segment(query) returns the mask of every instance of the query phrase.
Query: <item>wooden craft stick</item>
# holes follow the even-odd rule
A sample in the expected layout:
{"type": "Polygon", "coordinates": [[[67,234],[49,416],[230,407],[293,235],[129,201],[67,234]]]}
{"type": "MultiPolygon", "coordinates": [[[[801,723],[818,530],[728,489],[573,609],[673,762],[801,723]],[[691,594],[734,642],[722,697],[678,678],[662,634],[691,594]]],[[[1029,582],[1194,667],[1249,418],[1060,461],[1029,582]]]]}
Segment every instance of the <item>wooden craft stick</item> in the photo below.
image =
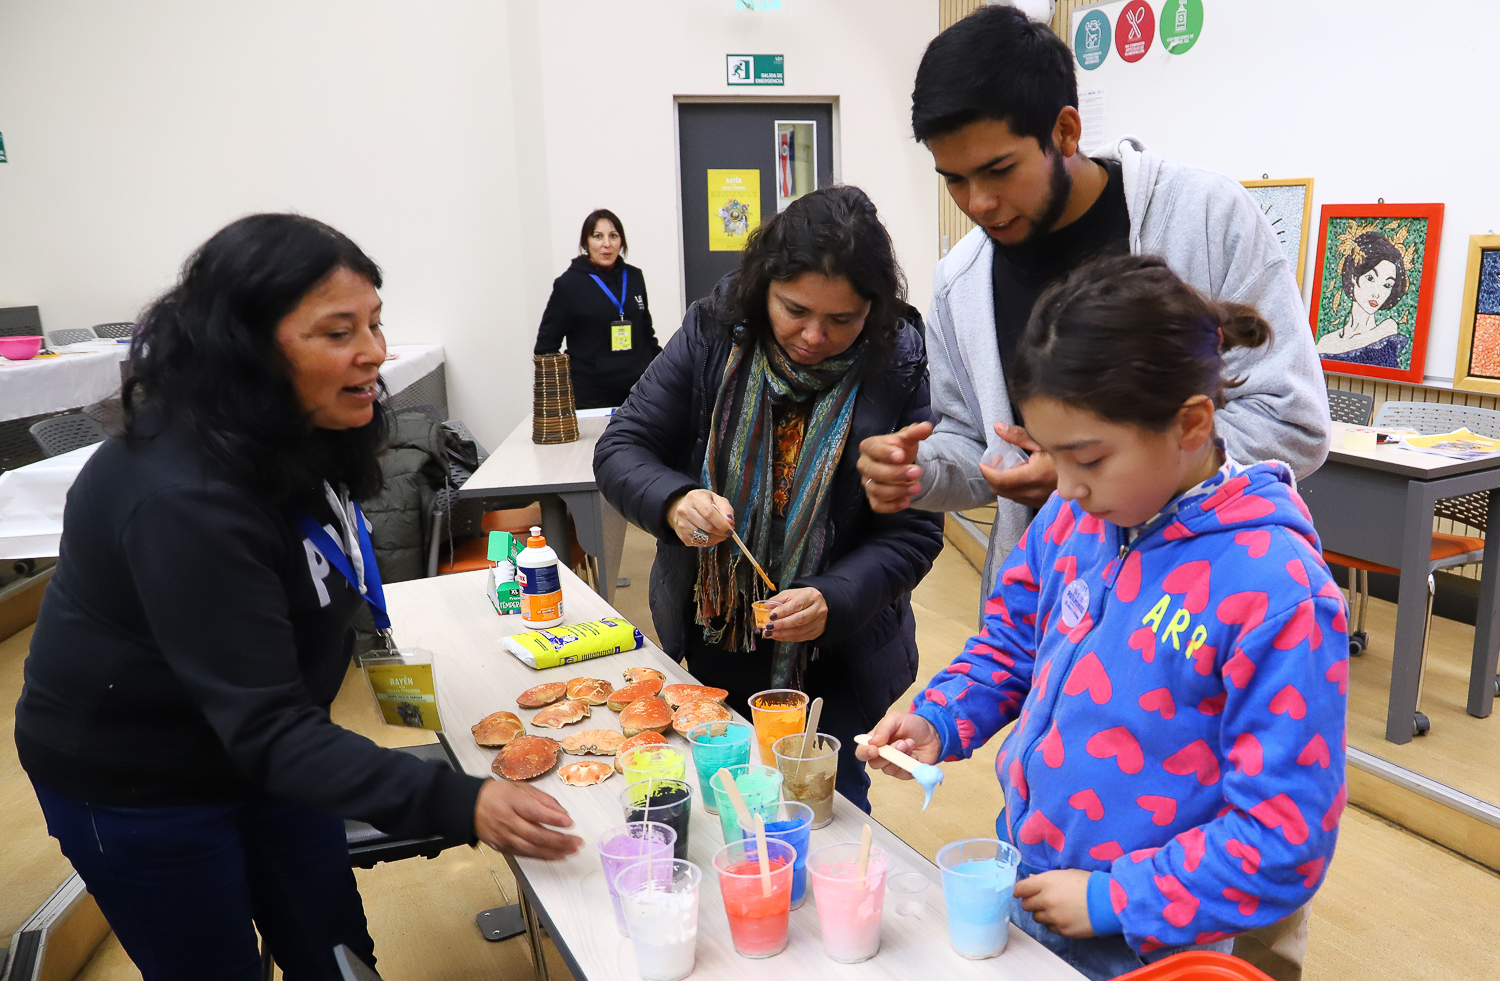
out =
{"type": "Polygon", "coordinates": [[[820,748],[822,740],[818,730],[818,725],[823,705],[822,697],[814,698],[810,707],[807,724],[804,733],[804,738],[801,745],[801,755],[803,759],[807,758],[808,750],[808,741],[810,737],[816,739],[815,748],[820,748]]]}
{"type": "Polygon", "coordinates": [[[771,581],[766,573],[731,526],[729,533],[733,540],[752,565],[769,590],[774,594],[776,590],[775,584],[771,581]]]}
{"type": "Polygon", "coordinates": [[[865,823],[862,830],[858,866],[858,878],[863,879],[867,876],[872,839],[872,830],[870,824],[865,823]]]}
{"type": "Polygon", "coordinates": [[[726,793],[729,797],[739,823],[742,828],[751,828],[752,826],[748,809],[733,777],[727,768],[722,768],[717,772],[726,793]]]}
{"type": "MultiPolygon", "coordinates": [[[[888,745],[878,747],[877,751],[880,756],[910,772],[915,773],[918,767],[925,765],[905,753],[895,749],[888,745]]],[[[853,738],[858,745],[869,745],[869,734],[859,734],[853,738]]]]}
{"type": "Polygon", "coordinates": [[[754,828],[759,858],[759,865],[763,896],[770,896],[772,891],[767,841],[764,820],[757,812],[754,816],[754,828]]]}

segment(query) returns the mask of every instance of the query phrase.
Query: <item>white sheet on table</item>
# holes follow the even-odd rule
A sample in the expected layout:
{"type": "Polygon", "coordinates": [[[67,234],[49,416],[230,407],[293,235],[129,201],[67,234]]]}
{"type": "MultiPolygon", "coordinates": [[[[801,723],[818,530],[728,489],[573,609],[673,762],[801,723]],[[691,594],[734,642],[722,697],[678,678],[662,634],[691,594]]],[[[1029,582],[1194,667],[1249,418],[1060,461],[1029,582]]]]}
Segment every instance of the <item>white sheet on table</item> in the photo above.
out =
{"type": "Polygon", "coordinates": [[[381,374],[391,394],[396,394],[428,374],[445,361],[444,351],[442,345],[393,345],[388,347],[388,353],[398,354],[398,358],[385,362],[381,369],[381,374]]]}
{"type": "Polygon", "coordinates": [[[0,560],[54,557],[58,555],[67,492],[85,464],[101,444],[95,444],[0,474],[0,560]]]}
{"type": "Polygon", "coordinates": [[[41,358],[18,362],[0,359],[0,421],[17,419],[81,407],[103,399],[117,392],[121,387],[119,363],[128,356],[129,345],[117,345],[112,349],[97,345],[79,345],[80,353],[66,353],[54,358],[41,358]]]}

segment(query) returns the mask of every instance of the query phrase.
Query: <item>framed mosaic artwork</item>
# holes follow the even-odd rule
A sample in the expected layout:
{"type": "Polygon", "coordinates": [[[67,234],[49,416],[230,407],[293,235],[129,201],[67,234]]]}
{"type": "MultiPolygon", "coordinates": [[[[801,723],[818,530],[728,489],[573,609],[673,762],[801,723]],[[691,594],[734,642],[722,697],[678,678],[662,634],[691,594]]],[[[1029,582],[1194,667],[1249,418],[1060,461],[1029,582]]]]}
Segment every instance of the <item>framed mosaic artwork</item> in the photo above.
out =
{"type": "Polygon", "coordinates": [[[1304,282],[1305,260],[1309,231],[1312,222],[1313,178],[1290,178],[1241,181],[1269,222],[1280,246],[1294,269],[1299,290],[1304,282]]]}
{"type": "Polygon", "coordinates": [[[1468,261],[1460,320],[1459,341],[1455,367],[1454,388],[1500,395],[1500,235],[1477,235],[1470,237],[1468,261]]]}
{"type": "Polygon", "coordinates": [[[1322,206],[1310,321],[1323,369],[1328,372],[1416,384],[1422,383],[1443,213],[1443,204],[1380,205],[1326,205],[1322,206]]]}

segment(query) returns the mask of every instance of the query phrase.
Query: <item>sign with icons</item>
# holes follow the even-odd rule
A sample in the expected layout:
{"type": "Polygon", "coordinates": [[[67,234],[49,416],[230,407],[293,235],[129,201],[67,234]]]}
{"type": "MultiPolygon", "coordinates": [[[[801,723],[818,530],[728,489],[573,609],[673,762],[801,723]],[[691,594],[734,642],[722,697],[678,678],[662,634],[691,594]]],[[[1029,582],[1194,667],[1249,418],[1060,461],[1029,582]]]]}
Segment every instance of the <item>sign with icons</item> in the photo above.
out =
{"type": "Polygon", "coordinates": [[[1131,63],[1138,61],[1145,56],[1151,45],[1155,32],[1155,20],[1153,12],[1147,0],[1131,0],[1121,10],[1115,26],[1115,40],[1117,52],[1124,61],[1131,63]]]}
{"type": "Polygon", "coordinates": [[[726,58],[726,84],[733,86],[784,85],[784,54],[728,54],[726,58]]]}
{"type": "Polygon", "coordinates": [[[1171,54],[1183,54],[1192,48],[1201,34],[1203,19],[1202,0],[1164,0],[1160,20],[1160,34],[1163,47],[1171,54]]]}
{"type": "Polygon", "coordinates": [[[1094,70],[1104,63],[1110,49],[1112,32],[1109,18],[1102,11],[1092,10],[1081,18],[1075,31],[1074,44],[1075,55],[1080,66],[1086,70],[1094,70]]]}

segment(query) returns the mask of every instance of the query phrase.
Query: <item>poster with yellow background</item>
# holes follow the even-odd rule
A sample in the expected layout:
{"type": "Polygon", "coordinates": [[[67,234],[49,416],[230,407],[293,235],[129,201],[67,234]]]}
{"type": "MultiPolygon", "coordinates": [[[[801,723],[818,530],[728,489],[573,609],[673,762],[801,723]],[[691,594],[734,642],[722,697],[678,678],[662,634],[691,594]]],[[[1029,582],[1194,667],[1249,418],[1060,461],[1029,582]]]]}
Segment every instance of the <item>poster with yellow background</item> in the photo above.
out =
{"type": "Polygon", "coordinates": [[[759,226],[761,212],[760,173],[759,169],[707,169],[709,241],[709,251],[743,251],[749,232],[759,226]]]}

